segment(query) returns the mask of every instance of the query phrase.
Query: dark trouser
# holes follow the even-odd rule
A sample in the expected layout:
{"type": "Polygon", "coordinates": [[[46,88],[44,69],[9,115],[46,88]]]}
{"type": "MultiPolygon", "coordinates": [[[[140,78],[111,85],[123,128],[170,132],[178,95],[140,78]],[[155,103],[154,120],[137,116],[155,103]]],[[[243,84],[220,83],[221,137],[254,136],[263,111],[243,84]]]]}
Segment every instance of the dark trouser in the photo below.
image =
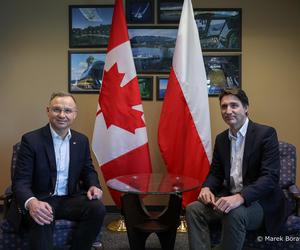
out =
{"type": "MultiPolygon", "coordinates": [[[[71,250],[90,250],[93,243],[101,228],[105,213],[105,208],[101,201],[97,200],[89,200],[84,194],[72,197],[51,197],[44,201],[47,202],[52,206],[54,213],[54,219],[64,219],[76,221],[78,222],[78,226],[72,236],[72,243],[71,250]]],[[[49,225],[39,225],[31,219],[30,232],[30,242],[32,250],[53,250],[53,238],[54,222],[49,225]]]]}
{"type": "Polygon", "coordinates": [[[255,230],[262,226],[263,218],[263,210],[261,206],[258,202],[254,202],[251,206],[246,207],[242,205],[232,210],[227,214],[217,213],[210,205],[205,205],[199,201],[195,201],[187,206],[186,211],[186,217],[188,229],[188,233],[190,250],[207,250],[211,249],[209,227],[209,223],[218,220],[222,220],[222,236],[220,245],[217,246],[217,249],[228,250],[242,250],[247,230],[255,230]]]}

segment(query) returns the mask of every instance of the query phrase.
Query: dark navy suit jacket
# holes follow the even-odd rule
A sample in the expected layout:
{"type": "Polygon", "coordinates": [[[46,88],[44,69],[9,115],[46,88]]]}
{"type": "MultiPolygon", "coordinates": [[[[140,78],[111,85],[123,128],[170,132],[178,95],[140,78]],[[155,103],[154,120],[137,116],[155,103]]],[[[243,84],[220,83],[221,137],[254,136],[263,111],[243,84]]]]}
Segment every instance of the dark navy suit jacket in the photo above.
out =
{"type": "MultiPolygon", "coordinates": [[[[16,167],[13,180],[13,192],[20,208],[24,208],[24,205],[27,199],[34,196],[35,197],[42,200],[53,195],[55,187],[57,175],[54,147],[49,125],[23,135],[20,148],[18,155],[16,167]]],[[[90,154],[89,142],[87,137],[71,129],[72,136],[70,140],[70,158],[68,184],[68,195],[75,195],[83,191],[79,187],[83,187],[87,190],[91,185],[100,188],[97,172],[95,171],[90,154]]]]}
{"type": "MultiPolygon", "coordinates": [[[[276,132],[274,128],[259,124],[249,121],[245,141],[242,171],[243,179],[243,187],[241,194],[245,201],[245,206],[249,206],[253,202],[258,201],[263,208],[265,219],[265,229],[270,233],[274,233],[279,230],[287,218],[289,211],[283,192],[278,184],[279,180],[280,165],[279,152],[279,146],[276,132]]],[[[230,167],[231,147],[227,129],[216,137],[215,145],[211,167],[209,174],[203,186],[209,187],[212,192],[217,196],[221,193],[230,194],[229,190],[230,186],[230,167]]]]}

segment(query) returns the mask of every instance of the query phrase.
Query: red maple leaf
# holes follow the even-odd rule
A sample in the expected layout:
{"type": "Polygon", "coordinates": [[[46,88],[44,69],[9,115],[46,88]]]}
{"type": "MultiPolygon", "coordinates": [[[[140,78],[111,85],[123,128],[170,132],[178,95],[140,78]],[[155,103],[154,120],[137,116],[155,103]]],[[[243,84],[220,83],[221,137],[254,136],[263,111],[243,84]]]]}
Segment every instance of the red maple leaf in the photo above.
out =
{"type": "Polygon", "coordinates": [[[120,84],[125,74],[118,71],[116,62],[110,69],[109,71],[104,71],[103,83],[99,97],[99,101],[100,109],[98,113],[103,113],[103,114],[107,129],[112,125],[117,126],[134,134],[136,128],[145,127],[145,123],[142,119],[143,112],[131,108],[133,106],[141,104],[139,89],[137,79],[136,77],[121,88],[120,84]]]}

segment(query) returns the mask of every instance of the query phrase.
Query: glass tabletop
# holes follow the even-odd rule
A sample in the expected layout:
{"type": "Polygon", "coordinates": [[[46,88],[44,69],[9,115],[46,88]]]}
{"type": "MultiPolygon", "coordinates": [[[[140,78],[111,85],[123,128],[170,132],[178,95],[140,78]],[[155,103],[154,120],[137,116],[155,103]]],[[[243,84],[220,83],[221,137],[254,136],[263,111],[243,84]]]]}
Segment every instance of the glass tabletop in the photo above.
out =
{"type": "Polygon", "coordinates": [[[114,190],[119,191],[125,193],[148,194],[164,194],[181,193],[193,190],[199,188],[201,184],[197,179],[190,177],[178,175],[166,174],[162,174],[153,173],[149,174],[136,174],[120,176],[109,180],[106,182],[108,187],[114,190]]]}

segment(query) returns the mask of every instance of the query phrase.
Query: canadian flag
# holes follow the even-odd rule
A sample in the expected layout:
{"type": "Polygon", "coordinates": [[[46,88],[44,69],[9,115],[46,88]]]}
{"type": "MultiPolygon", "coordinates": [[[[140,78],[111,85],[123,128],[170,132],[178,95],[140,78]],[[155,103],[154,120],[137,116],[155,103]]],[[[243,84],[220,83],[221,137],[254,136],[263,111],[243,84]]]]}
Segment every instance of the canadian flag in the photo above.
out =
{"type": "MultiPolygon", "coordinates": [[[[148,141],[138,81],[134,64],[131,47],[128,36],[128,32],[123,9],[122,0],[116,0],[114,10],[110,35],[105,63],[101,89],[99,95],[97,111],[92,142],[92,147],[103,174],[106,181],[117,176],[138,173],[150,173],[152,170],[149,152],[148,141]]],[[[111,194],[117,206],[120,206],[120,193],[111,190],[111,194]]]]}
{"type": "MultiPolygon", "coordinates": [[[[197,178],[203,183],[208,173],[212,155],[211,146],[211,134],[209,108],[208,99],[207,82],[200,41],[198,31],[195,20],[191,0],[185,0],[183,6],[176,43],[171,70],[169,78],[165,97],[161,113],[158,132],[158,141],[161,152],[169,173],[182,175],[197,178]]],[[[184,193],[183,200],[183,205],[185,206],[196,199],[199,191],[184,193]]]]}

